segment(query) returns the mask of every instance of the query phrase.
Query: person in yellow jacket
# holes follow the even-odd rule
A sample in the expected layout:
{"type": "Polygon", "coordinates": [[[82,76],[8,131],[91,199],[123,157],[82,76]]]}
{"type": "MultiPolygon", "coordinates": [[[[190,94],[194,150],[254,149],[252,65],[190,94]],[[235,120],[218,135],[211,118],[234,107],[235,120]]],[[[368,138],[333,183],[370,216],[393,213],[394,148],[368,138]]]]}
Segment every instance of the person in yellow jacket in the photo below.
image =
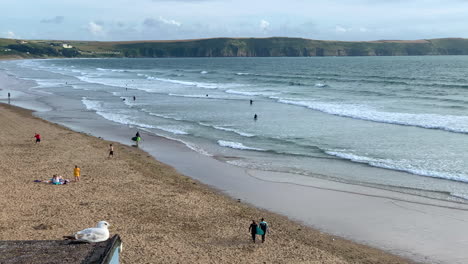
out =
{"type": "Polygon", "coordinates": [[[80,180],[80,167],[79,169],[77,165],[75,165],[74,172],[75,182],[81,181],[80,180]]]}

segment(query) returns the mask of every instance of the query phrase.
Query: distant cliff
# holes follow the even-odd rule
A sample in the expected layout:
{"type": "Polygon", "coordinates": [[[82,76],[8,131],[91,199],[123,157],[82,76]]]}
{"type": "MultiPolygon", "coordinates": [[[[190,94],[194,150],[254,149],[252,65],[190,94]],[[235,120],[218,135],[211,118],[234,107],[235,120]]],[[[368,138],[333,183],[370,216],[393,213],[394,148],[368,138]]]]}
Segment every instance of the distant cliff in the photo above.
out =
{"type": "Polygon", "coordinates": [[[389,40],[358,42],[332,41],[326,41],[296,38],[272,37],[274,38],[221,38],[172,41],[143,41],[121,42],[94,42],[80,41],[14,40],[0,39],[0,57],[10,56],[29,57],[166,57],[277,57],[286,56],[290,57],[311,56],[397,56],[420,55],[468,55],[468,39],[455,38],[435,39],[408,41],[389,40]]]}

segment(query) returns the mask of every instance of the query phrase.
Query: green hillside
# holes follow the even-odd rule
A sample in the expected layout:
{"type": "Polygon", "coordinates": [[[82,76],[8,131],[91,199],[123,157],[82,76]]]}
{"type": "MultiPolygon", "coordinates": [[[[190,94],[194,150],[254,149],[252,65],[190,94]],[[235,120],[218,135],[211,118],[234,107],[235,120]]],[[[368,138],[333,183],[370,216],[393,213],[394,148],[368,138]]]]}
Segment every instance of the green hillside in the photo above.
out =
{"type": "Polygon", "coordinates": [[[0,39],[0,58],[49,58],[72,57],[197,57],[244,57],[315,56],[396,56],[419,55],[468,55],[468,39],[454,38],[420,40],[410,41],[395,41],[391,40],[381,41],[355,42],[310,40],[311,39],[274,37],[275,38],[221,38],[172,41],[142,41],[120,42],[72,41],[46,40],[24,40],[0,39]]]}

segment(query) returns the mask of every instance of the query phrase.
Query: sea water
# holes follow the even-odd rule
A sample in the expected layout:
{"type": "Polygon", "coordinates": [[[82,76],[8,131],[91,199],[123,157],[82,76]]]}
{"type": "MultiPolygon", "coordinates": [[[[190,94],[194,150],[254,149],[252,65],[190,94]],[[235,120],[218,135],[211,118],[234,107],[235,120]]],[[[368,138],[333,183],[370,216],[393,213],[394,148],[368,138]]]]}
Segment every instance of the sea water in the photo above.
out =
{"type": "MultiPolygon", "coordinates": [[[[0,63],[0,68],[19,78],[38,82],[29,92],[48,98],[60,97],[77,104],[83,109],[109,121],[182,142],[195,151],[241,167],[293,173],[302,176],[286,180],[303,185],[303,176],[316,177],[353,184],[371,186],[461,202],[468,202],[468,88],[468,56],[427,56],[423,57],[324,57],[302,58],[172,58],[150,59],[74,59],[6,61],[0,63]],[[364,171],[346,168],[382,168],[368,174],[364,171]]],[[[49,100],[49,104],[61,104],[58,100],[49,100]]],[[[281,181],[286,179],[268,179],[264,180],[281,181]]]]}

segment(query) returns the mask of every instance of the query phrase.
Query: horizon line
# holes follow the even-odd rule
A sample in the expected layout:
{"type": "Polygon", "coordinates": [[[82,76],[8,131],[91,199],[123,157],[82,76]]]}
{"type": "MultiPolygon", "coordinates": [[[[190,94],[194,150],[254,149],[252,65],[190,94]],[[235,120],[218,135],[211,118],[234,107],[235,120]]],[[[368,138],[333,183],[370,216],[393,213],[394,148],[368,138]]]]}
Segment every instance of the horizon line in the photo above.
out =
{"type": "Polygon", "coordinates": [[[324,40],[307,38],[299,37],[292,37],[272,36],[270,37],[216,37],[206,38],[184,39],[162,40],[108,40],[104,41],[96,40],[86,40],[46,39],[27,39],[5,38],[0,38],[0,39],[16,41],[59,41],[66,42],[64,41],[75,42],[90,42],[113,43],[129,43],[150,42],[159,43],[184,42],[197,41],[217,39],[238,39],[242,40],[249,39],[272,39],[276,38],[291,39],[299,39],[315,41],[332,42],[362,42],[375,43],[396,42],[417,43],[421,43],[426,42],[431,40],[450,39],[459,39],[464,40],[468,38],[456,37],[433,38],[417,39],[411,39],[407,40],[401,39],[391,39],[369,40],[324,40]]]}

